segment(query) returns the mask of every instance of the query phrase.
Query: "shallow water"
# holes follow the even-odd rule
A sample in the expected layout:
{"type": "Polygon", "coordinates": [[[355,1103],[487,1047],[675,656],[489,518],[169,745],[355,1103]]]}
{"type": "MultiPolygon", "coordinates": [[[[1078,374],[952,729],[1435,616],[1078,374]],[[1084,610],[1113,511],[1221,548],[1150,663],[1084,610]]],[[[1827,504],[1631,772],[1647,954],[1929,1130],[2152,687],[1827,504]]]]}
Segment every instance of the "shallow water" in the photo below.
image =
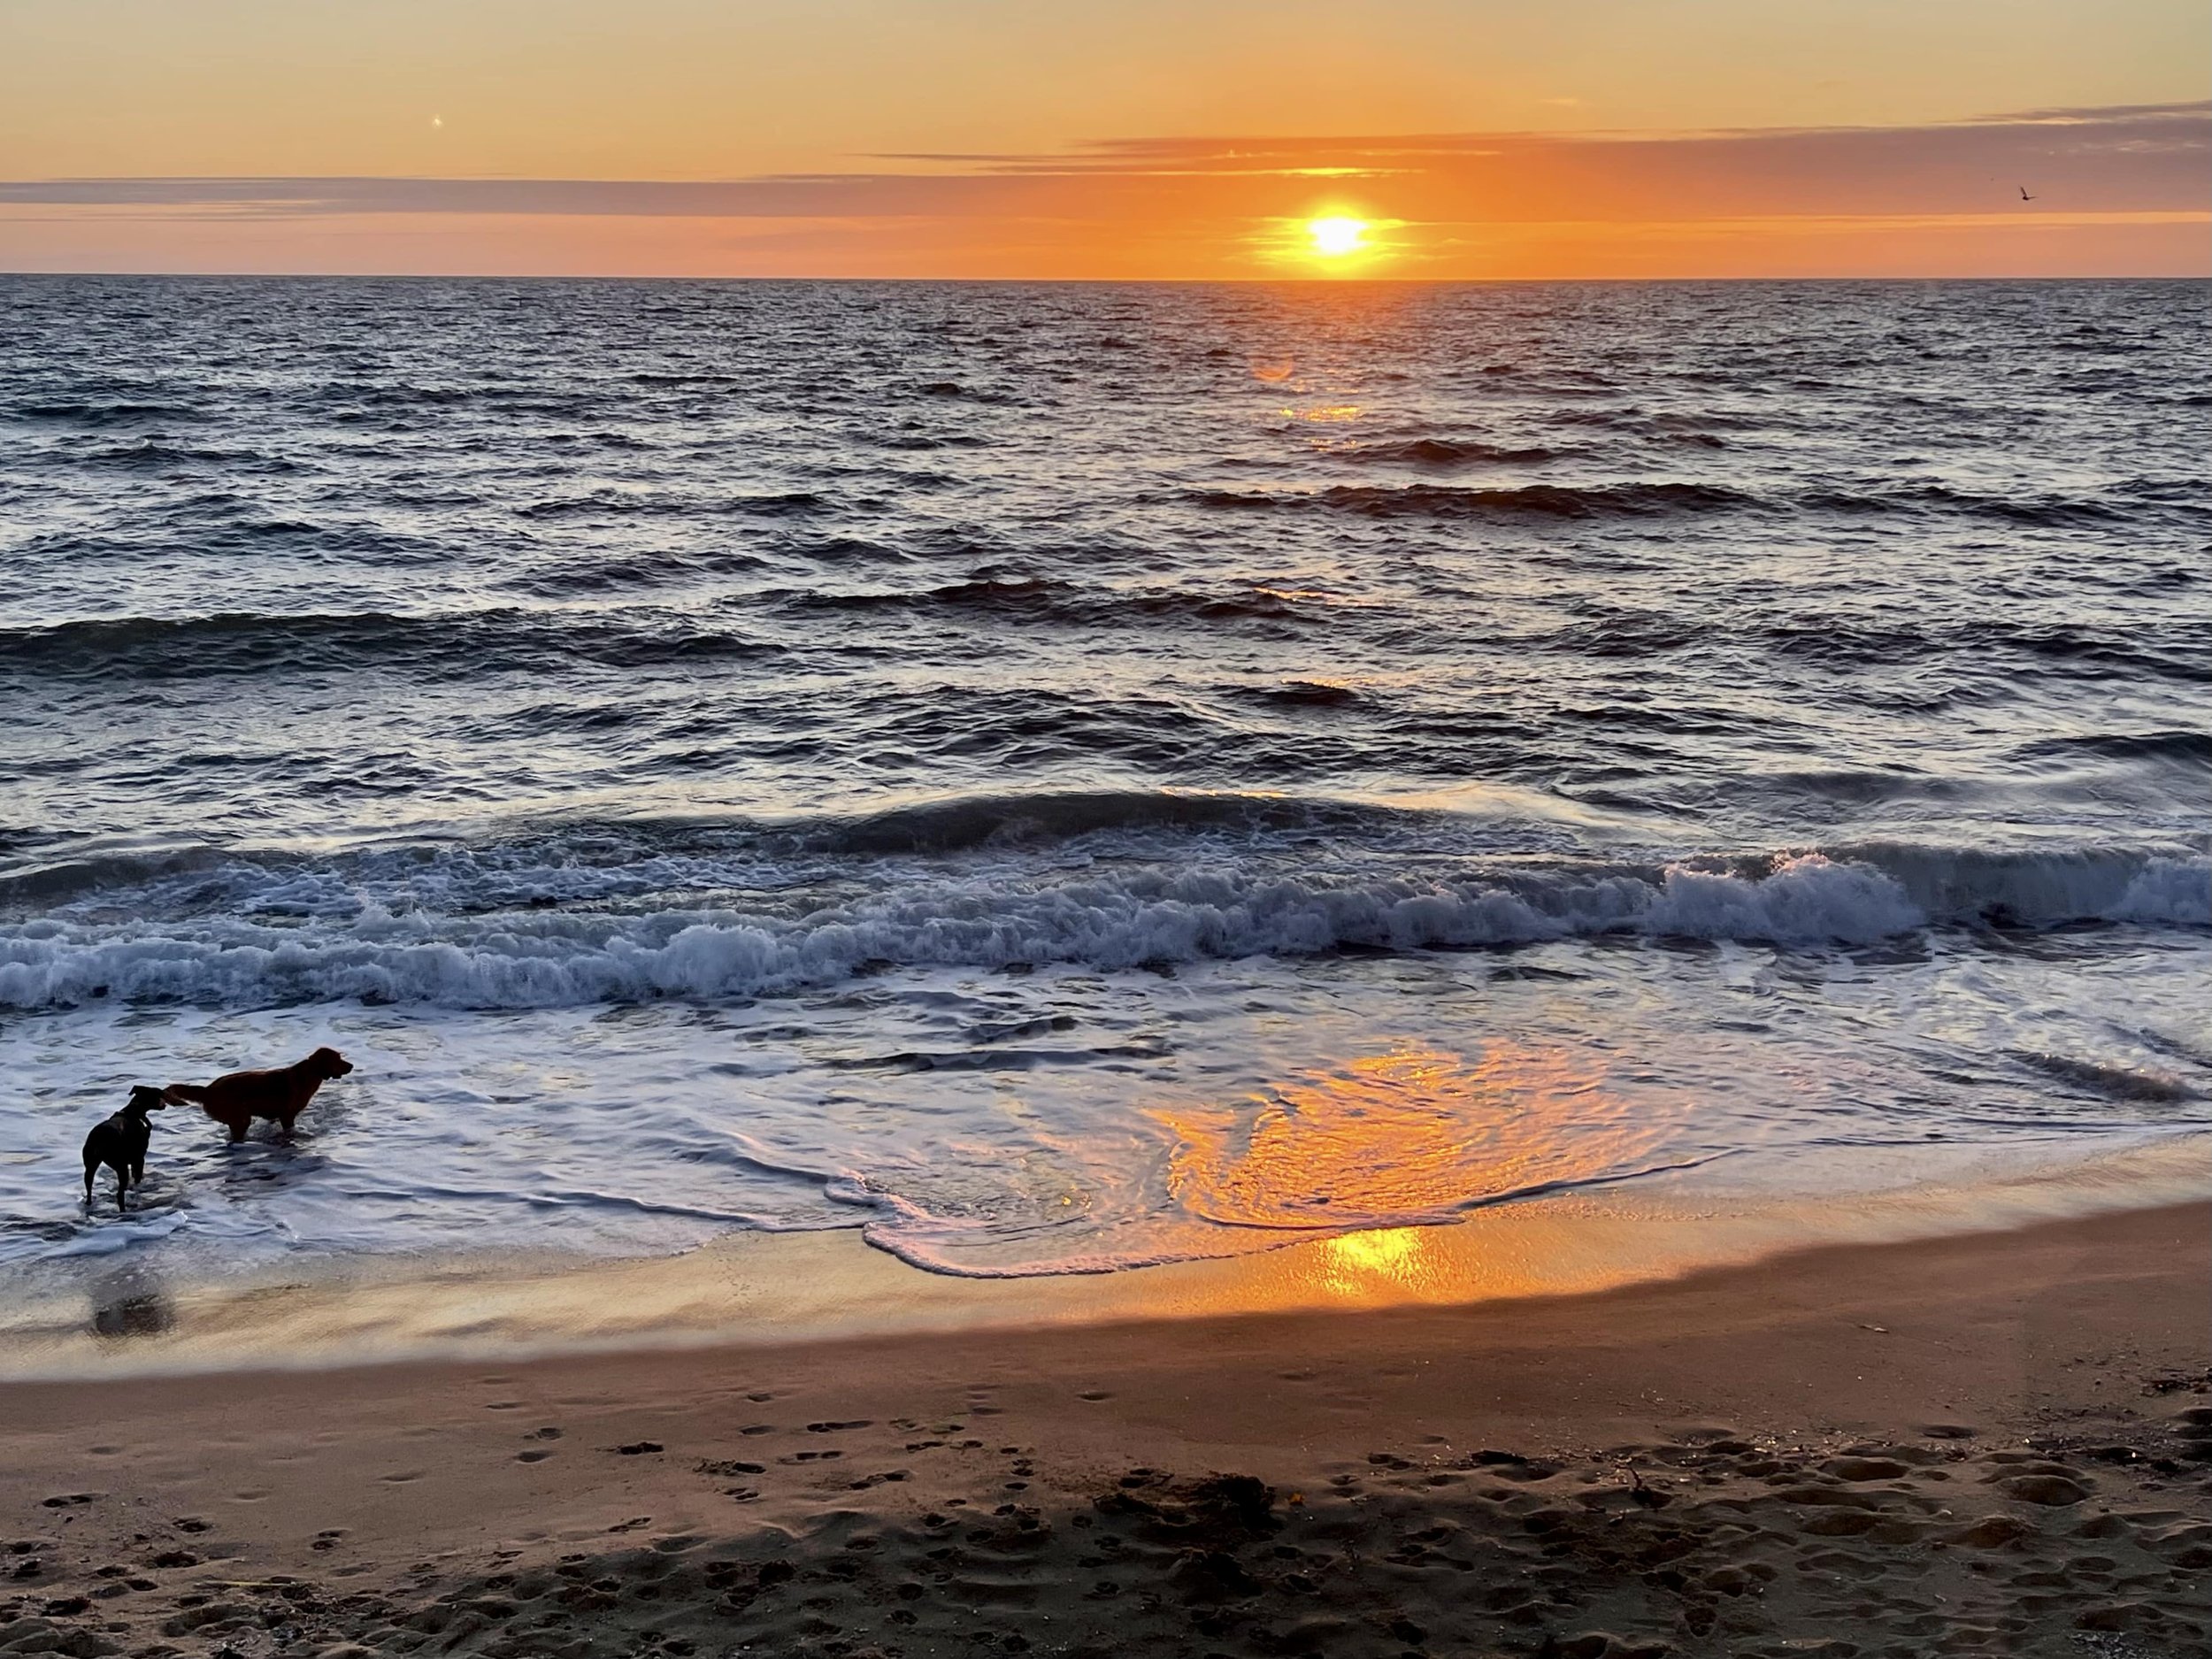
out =
{"type": "Polygon", "coordinates": [[[2200,458],[2212,388],[2200,283],[1192,288],[0,279],[0,1262],[27,1271],[111,1256],[187,1274],[297,1256],[474,1249],[662,1253],[738,1229],[852,1227],[910,1262],[954,1274],[1055,1273],[1255,1250],[1317,1233],[1434,1222],[1538,1193],[1689,1202],[1972,1185],[2212,1129],[2212,511],[2200,458]],[[188,1111],[161,1119],[142,1212],[78,1205],[75,1145],[127,1086],[288,1059],[330,1041],[357,1061],[287,1144],[231,1148],[188,1111]]]}

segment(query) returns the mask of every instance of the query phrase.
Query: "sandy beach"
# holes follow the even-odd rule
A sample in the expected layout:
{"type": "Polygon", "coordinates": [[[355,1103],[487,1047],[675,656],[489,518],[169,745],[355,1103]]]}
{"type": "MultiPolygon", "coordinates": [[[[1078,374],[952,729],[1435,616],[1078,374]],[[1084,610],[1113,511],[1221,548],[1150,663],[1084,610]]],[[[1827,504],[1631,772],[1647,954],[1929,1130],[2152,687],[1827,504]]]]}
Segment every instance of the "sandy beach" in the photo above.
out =
{"type": "Polygon", "coordinates": [[[1835,1246],[1601,1294],[1349,1313],[1286,1313],[531,1360],[12,1384],[0,1388],[0,1652],[85,1655],[461,1653],[493,1655],[1412,1654],[2171,1654],[2199,1653],[2212,1624],[2212,1206],[2197,1203],[1915,1243],[1835,1246]]]}

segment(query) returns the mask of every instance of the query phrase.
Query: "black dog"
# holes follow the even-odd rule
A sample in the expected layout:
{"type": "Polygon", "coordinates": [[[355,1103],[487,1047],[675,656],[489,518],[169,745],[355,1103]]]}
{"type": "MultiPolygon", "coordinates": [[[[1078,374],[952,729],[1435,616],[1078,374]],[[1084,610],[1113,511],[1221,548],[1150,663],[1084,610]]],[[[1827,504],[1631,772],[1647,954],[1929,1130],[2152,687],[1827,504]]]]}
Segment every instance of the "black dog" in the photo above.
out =
{"type": "Polygon", "coordinates": [[[94,1178],[103,1164],[117,1171],[119,1180],[117,1197],[119,1212],[127,1210],[127,1193],[132,1184],[143,1184],[145,1157],[151,1136],[148,1112],[165,1109],[170,1102],[164,1090],[148,1086],[134,1086],[127,1106],[93,1127],[82,1148],[86,1203],[91,1202],[94,1178]]]}

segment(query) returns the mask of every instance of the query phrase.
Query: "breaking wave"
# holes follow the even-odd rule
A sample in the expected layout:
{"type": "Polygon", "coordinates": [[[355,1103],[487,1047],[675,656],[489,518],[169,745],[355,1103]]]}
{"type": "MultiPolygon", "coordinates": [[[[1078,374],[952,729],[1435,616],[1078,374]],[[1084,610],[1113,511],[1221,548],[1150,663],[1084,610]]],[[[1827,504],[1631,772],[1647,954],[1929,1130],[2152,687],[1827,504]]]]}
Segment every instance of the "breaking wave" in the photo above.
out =
{"type": "Polygon", "coordinates": [[[76,898],[0,932],[0,1005],[36,1009],[107,999],[247,1006],[349,999],[484,1010],[784,994],[890,966],[995,969],[1059,963],[1115,970],[1249,956],[1512,946],[1599,935],[1857,947],[1937,926],[2048,927],[2097,923],[2187,928],[2212,926],[2212,859],[2193,849],[1988,853],[1893,845],[1644,864],[1444,856],[1375,846],[1339,862],[1299,856],[1298,844],[1374,811],[1351,805],[1101,792],[1025,803],[991,798],[802,826],[727,827],[680,846],[519,848],[380,853],[351,864],[225,859],[206,852],[16,876],[0,899],[76,898]],[[1040,864],[1037,841],[1060,841],[1069,856],[1040,864]]]}

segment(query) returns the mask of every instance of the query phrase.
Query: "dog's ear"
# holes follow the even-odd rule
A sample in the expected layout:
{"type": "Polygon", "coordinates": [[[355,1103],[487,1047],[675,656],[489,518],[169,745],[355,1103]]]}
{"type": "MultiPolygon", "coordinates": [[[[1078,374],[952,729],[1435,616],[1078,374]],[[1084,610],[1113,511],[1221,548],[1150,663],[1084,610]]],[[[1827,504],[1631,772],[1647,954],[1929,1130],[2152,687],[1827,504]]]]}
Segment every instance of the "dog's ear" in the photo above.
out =
{"type": "Polygon", "coordinates": [[[319,1048],[311,1057],[318,1071],[326,1077],[342,1076],[350,1072],[353,1068],[336,1049],[326,1046],[319,1048]]]}

